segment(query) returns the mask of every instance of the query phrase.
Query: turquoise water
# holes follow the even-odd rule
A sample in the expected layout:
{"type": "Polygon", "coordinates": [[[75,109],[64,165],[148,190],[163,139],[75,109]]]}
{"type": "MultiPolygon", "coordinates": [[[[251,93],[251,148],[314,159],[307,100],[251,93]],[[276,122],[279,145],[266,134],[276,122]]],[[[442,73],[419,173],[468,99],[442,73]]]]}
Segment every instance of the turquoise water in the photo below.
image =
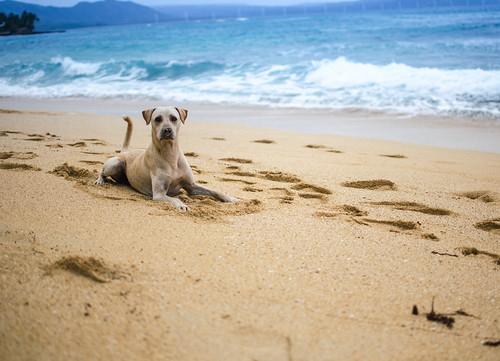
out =
{"type": "Polygon", "coordinates": [[[465,114],[479,117],[500,118],[500,10],[467,10],[449,8],[443,11],[326,14],[297,17],[270,17],[230,19],[77,29],[64,33],[0,38],[0,96],[59,97],[147,97],[161,100],[224,103],[257,104],[277,107],[358,108],[421,114],[465,114]]]}

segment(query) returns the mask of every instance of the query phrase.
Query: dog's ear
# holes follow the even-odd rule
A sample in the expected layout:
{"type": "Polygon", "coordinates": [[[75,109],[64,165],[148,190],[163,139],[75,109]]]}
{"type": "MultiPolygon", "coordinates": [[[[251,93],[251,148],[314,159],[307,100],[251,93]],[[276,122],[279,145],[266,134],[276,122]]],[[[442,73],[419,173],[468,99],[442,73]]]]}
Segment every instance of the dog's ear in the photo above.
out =
{"type": "Polygon", "coordinates": [[[143,117],[146,122],[147,125],[149,125],[151,121],[151,117],[156,108],[151,108],[153,109],[147,109],[142,111],[142,113],[143,117]]]}
{"type": "Polygon", "coordinates": [[[177,108],[177,107],[175,108],[179,114],[181,120],[183,124],[184,124],[188,114],[188,110],[187,110],[183,108],[177,108]]]}

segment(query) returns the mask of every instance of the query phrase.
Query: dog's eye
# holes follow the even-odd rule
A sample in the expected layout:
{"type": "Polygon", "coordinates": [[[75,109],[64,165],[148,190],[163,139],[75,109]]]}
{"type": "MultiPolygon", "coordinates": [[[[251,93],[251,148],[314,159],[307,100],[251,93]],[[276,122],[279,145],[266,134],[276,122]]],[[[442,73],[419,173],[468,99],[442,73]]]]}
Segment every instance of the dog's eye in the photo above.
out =
{"type": "Polygon", "coordinates": [[[155,118],[155,122],[158,123],[160,123],[162,120],[161,116],[159,116],[155,118]]]}
{"type": "Polygon", "coordinates": [[[172,115],[171,114],[170,119],[172,122],[176,122],[177,121],[177,117],[176,117],[172,115]]]}

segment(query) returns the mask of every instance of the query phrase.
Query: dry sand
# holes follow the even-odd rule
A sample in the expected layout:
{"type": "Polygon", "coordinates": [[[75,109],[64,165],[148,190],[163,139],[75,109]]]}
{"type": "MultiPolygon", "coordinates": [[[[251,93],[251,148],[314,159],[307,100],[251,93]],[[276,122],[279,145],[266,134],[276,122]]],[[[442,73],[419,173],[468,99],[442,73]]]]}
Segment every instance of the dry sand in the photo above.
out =
{"type": "MultiPolygon", "coordinates": [[[[120,147],[126,126],[117,116],[3,110],[0,114],[0,360],[387,360],[499,360],[500,348],[493,346],[500,334],[500,154],[446,149],[384,141],[372,141],[329,135],[297,134],[233,124],[188,122],[181,132],[181,143],[200,183],[241,198],[239,205],[225,205],[205,199],[185,199],[191,210],[185,214],[149,200],[123,185],[93,186],[93,180],[102,163],[120,147]],[[415,304],[420,315],[411,314],[415,304]]],[[[132,145],[143,148],[149,143],[148,128],[137,118],[132,145]]]]}

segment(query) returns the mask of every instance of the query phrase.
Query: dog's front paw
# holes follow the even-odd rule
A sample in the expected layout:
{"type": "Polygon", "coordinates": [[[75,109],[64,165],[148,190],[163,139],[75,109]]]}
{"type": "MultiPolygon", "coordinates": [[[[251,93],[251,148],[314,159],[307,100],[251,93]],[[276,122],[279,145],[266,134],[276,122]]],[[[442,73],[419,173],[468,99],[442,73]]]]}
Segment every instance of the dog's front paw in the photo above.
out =
{"type": "Polygon", "coordinates": [[[178,209],[179,210],[183,212],[185,212],[189,209],[187,205],[180,200],[176,198],[174,198],[174,202],[173,200],[172,205],[178,209]]]}
{"type": "Polygon", "coordinates": [[[94,183],[96,185],[104,185],[106,182],[107,181],[103,178],[105,177],[99,176],[94,183]]]}
{"type": "Polygon", "coordinates": [[[176,208],[183,212],[187,212],[189,209],[187,205],[183,204],[182,205],[176,206],[176,208]]]}

